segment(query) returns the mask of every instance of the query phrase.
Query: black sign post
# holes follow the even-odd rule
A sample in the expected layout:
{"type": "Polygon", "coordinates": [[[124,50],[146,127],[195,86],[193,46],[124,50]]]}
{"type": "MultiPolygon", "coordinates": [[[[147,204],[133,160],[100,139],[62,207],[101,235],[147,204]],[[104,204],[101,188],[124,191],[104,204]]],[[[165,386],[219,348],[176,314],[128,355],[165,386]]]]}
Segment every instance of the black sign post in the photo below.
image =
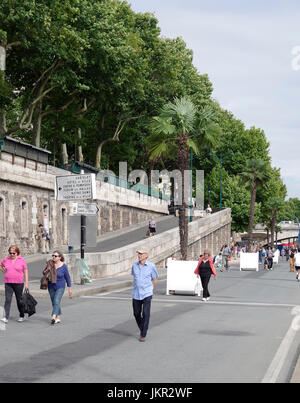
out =
{"type": "Polygon", "coordinates": [[[84,259],[85,248],[86,244],[86,216],[82,215],[81,216],[81,248],[80,246],[81,254],[81,259],[84,259]]]}

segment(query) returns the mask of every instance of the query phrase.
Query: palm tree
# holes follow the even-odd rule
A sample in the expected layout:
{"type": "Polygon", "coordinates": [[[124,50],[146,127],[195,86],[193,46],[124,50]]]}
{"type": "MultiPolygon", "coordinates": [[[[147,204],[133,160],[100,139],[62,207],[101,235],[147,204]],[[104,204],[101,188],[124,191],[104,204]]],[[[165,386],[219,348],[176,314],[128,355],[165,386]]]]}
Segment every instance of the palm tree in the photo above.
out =
{"type": "Polygon", "coordinates": [[[277,196],[273,196],[267,203],[267,208],[269,209],[271,217],[270,219],[271,233],[271,246],[274,247],[274,244],[277,220],[278,213],[284,208],[284,199],[281,198],[277,196]]]}
{"type": "Polygon", "coordinates": [[[182,177],[181,196],[181,203],[179,209],[179,226],[181,255],[183,260],[187,260],[188,242],[188,220],[187,205],[185,197],[184,171],[189,170],[189,150],[192,149],[195,154],[199,154],[200,147],[206,144],[214,143],[216,139],[216,126],[210,121],[211,115],[208,107],[203,108],[202,113],[198,113],[192,101],[185,97],[179,98],[175,98],[174,102],[169,102],[163,107],[159,116],[153,118],[151,128],[153,133],[148,139],[148,147],[150,151],[150,161],[163,156],[168,156],[177,155],[177,165],[182,177]]]}
{"type": "Polygon", "coordinates": [[[268,168],[269,166],[268,162],[260,159],[252,159],[246,161],[245,171],[240,174],[243,178],[247,188],[251,193],[250,211],[249,218],[249,242],[251,243],[253,236],[254,219],[256,196],[258,188],[264,184],[269,178],[268,168]]]}

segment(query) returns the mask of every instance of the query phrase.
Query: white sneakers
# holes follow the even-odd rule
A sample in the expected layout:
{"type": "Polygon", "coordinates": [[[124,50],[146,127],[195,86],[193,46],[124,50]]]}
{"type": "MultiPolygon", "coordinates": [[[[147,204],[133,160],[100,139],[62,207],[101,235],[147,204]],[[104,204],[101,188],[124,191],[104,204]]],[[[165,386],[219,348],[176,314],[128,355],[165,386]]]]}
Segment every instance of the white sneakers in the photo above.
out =
{"type": "Polygon", "coordinates": [[[201,298],[203,299],[201,300],[206,302],[210,300],[210,297],[206,297],[208,298],[201,298]]]}
{"type": "MultiPolygon", "coordinates": [[[[20,317],[20,318],[16,321],[20,323],[25,321],[25,318],[20,317]]],[[[0,320],[6,324],[8,323],[8,319],[4,317],[5,318],[3,318],[0,320]]]]}

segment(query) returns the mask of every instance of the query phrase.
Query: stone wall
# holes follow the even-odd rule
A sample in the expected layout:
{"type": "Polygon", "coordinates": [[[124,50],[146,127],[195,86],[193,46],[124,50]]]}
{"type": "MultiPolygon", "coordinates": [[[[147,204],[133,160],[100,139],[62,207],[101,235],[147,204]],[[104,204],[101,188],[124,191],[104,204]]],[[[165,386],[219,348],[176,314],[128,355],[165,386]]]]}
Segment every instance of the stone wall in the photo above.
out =
{"type": "MultiPolygon", "coordinates": [[[[10,245],[17,244],[23,256],[34,254],[40,250],[39,242],[36,238],[39,223],[49,227],[51,239],[50,248],[61,248],[68,245],[68,218],[72,213],[72,202],[55,201],[55,180],[56,176],[72,175],[68,172],[39,162],[35,162],[16,156],[12,157],[9,153],[0,152],[0,256],[6,256],[10,245]]],[[[99,211],[97,216],[98,224],[98,237],[105,233],[120,229],[149,220],[151,216],[158,216],[168,214],[168,205],[166,201],[139,194],[131,190],[123,189],[97,181],[97,199],[92,201],[98,205],[99,211]]]]}
{"type": "MultiPolygon", "coordinates": [[[[151,251],[148,259],[159,265],[164,265],[166,259],[173,255],[180,259],[180,251],[179,232],[177,227],[161,234],[159,234],[146,240],[140,241],[119,249],[107,252],[95,253],[86,253],[85,258],[89,267],[90,267],[93,279],[97,279],[125,274],[130,272],[132,264],[137,258],[136,252],[140,246],[145,246],[151,251]]],[[[222,246],[230,243],[231,229],[231,209],[226,209],[219,212],[197,220],[189,224],[189,251],[188,256],[189,260],[197,260],[205,249],[209,249],[213,255],[217,254],[222,246]]],[[[76,267],[76,259],[80,258],[80,254],[70,254],[65,256],[67,264],[72,274],[73,282],[80,283],[79,273],[76,267]]]]}

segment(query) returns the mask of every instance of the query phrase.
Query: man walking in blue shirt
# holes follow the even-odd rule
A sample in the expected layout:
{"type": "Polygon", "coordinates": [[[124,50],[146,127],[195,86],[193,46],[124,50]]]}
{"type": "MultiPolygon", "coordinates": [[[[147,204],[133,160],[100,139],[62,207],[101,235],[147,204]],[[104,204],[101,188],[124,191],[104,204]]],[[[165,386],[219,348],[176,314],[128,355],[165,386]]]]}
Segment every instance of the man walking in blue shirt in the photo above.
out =
{"type": "Polygon", "coordinates": [[[158,275],[155,265],[147,260],[149,253],[147,249],[142,247],[137,251],[139,260],[132,265],[133,285],[132,295],[133,299],[133,313],[140,331],[140,336],[139,341],[144,342],[145,340],[149,324],[150,316],[151,303],[154,287],[156,286],[158,275]]]}

